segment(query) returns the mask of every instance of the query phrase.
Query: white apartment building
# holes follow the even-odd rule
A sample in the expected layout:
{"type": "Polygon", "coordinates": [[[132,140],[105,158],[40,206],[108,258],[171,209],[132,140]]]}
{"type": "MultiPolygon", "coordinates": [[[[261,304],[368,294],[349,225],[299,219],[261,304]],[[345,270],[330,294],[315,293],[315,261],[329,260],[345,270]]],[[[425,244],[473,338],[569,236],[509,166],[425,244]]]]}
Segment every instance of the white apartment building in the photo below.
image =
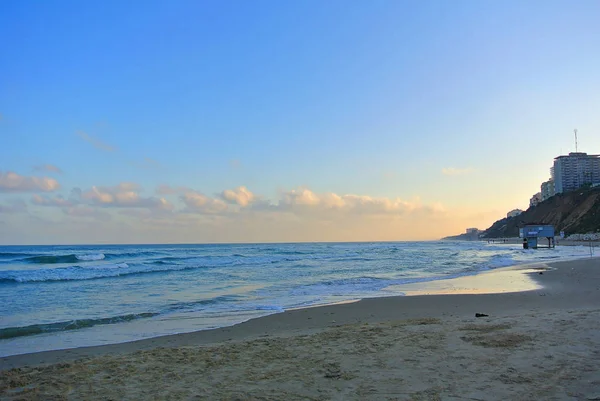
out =
{"type": "Polygon", "coordinates": [[[556,194],[575,190],[586,184],[596,184],[600,183],[600,155],[591,155],[581,152],[572,152],[565,156],[559,156],[554,159],[554,165],[551,171],[553,176],[554,186],[554,191],[556,194]]]}
{"type": "Polygon", "coordinates": [[[555,184],[553,179],[551,177],[551,179],[541,184],[541,195],[542,201],[544,201],[549,198],[555,195],[555,184]]]}
{"type": "Polygon", "coordinates": [[[536,206],[542,201],[542,197],[541,192],[539,192],[535,194],[530,198],[530,207],[536,206]]]}
{"type": "Polygon", "coordinates": [[[524,211],[520,209],[515,209],[510,211],[507,214],[507,218],[515,217],[519,215],[524,211]]]}

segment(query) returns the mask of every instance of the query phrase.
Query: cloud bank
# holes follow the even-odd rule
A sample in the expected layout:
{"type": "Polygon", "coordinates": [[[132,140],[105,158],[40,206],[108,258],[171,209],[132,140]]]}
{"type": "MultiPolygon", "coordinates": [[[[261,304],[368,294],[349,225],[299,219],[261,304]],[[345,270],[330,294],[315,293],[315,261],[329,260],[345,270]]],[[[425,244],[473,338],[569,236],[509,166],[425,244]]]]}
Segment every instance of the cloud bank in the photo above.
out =
{"type": "Polygon", "coordinates": [[[357,194],[340,194],[332,192],[317,192],[305,187],[283,190],[270,200],[243,185],[223,190],[212,195],[188,187],[161,185],[154,189],[155,196],[147,195],[138,183],[122,182],[112,186],[92,186],[84,189],[74,188],[68,193],[54,195],[39,193],[32,194],[28,203],[34,207],[28,209],[24,202],[14,204],[0,201],[0,211],[10,224],[23,220],[17,227],[26,226],[36,241],[73,242],[127,242],[131,243],[216,242],[341,241],[366,241],[438,238],[448,233],[446,226],[457,223],[460,231],[466,226],[455,213],[450,213],[439,203],[423,203],[420,198],[379,197],[357,194]],[[93,224],[93,229],[88,234],[87,225],[93,224]],[[18,210],[30,212],[15,215],[18,210]],[[80,238],[72,233],[82,233],[80,238]]]}
{"type": "Polygon", "coordinates": [[[112,187],[94,186],[89,190],[81,192],[81,199],[95,205],[103,207],[121,207],[144,208],[168,211],[173,210],[174,206],[164,198],[148,197],[144,197],[140,196],[139,192],[141,188],[138,184],[125,182],[112,187]]]}
{"type": "Polygon", "coordinates": [[[58,190],[61,187],[57,180],[47,177],[23,176],[10,171],[6,173],[0,172],[0,192],[11,192],[15,193],[22,192],[50,192],[58,190]]]}
{"type": "Polygon", "coordinates": [[[189,191],[180,197],[181,200],[186,206],[185,212],[200,213],[209,213],[207,214],[225,212],[228,208],[226,203],[219,199],[215,199],[194,191],[189,191]]]}
{"type": "MultiPolygon", "coordinates": [[[[334,213],[359,216],[374,215],[395,215],[400,216],[415,212],[438,213],[445,210],[441,204],[437,203],[425,206],[418,198],[410,201],[399,198],[371,197],[372,196],[350,194],[340,195],[332,192],[319,194],[305,188],[300,188],[282,192],[278,202],[266,205],[268,210],[298,213],[314,213],[329,214],[334,213]]],[[[261,207],[265,207],[264,203],[261,207]]]]}

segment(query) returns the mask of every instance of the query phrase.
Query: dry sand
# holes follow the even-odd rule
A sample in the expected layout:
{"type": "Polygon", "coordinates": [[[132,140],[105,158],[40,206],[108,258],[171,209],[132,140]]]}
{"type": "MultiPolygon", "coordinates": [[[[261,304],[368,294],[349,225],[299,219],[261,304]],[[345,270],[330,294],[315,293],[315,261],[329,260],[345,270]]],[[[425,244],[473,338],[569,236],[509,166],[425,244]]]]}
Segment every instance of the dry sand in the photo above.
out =
{"type": "MultiPolygon", "coordinates": [[[[502,277],[508,288],[518,275],[538,289],[521,292],[471,295],[427,295],[371,299],[350,304],[295,310],[254,320],[228,328],[158,338],[123,344],[30,354],[0,359],[0,400],[67,399],[82,400],[388,400],[600,400],[600,258],[553,264],[550,270],[541,270],[542,266],[503,270],[482,277],[492,281],[502,277]],[[484,313],[490,316],[477,318],[474,313],[484,313]]],[[[446,282],[441,292],[475,287],[459,279],[446,282]]],[[[441,289],[431,286],[423,292],[434,293],[441,289]]]]}

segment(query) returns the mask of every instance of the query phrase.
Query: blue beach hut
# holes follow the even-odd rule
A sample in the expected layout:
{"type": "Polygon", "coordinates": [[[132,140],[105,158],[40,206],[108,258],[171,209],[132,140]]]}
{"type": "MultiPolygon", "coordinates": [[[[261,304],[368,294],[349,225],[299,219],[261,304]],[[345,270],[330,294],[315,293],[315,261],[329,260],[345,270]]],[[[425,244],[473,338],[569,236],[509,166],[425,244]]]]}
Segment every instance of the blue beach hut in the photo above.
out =
{"type": "Polygon", "coordinates": [[[520,229],[520,237],[523,238],[523,248],[526,249],[530,248],[534,249],[543,248],[554,248],[555,246],[554,235],[555,237],[554,227],[551,225],[538,224],[540,225],[526,225],[520,229]],[[546,239],[548,244],[547,246],[541,244],[545,243],[544,239],[546,239]]]}

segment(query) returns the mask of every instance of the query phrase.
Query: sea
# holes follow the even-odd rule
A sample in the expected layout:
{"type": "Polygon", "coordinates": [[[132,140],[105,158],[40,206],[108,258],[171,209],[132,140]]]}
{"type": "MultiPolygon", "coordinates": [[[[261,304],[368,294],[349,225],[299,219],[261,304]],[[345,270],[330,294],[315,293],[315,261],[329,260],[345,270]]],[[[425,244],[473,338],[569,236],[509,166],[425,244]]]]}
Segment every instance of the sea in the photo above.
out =
{"type": "Polygon", "coordinates": [[[6,246],[0,247],[0,356],[4,356],[49,350],[118,343],[164,335],[229,326],[251,319],[291,309],[338,303],[366,298],[404,295],[398,289],[399,285],[460,277],[511,265],[576,258],[589,256],[589,251],[583,246],[538,250],[524,249],[518,244],[490,244],[480,241],[433,241],[429,242],[245,244],[175,245],[6,246]]]}

